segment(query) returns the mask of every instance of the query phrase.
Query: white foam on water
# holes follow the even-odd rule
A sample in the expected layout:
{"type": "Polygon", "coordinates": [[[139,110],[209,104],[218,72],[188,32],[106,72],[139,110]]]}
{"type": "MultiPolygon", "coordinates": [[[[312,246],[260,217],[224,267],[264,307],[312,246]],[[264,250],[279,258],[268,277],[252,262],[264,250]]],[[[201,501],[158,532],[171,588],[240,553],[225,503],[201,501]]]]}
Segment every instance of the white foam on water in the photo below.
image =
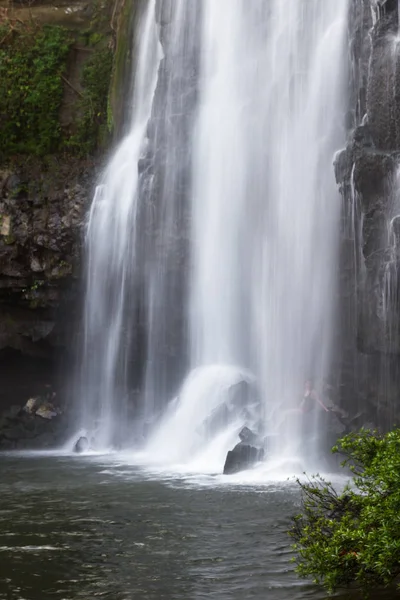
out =
{"type": "Polygon", "coordinates": [[[150,462],[184,465],[190,463],[192,468],[197,470],[201,464],[209,473],[220,469],[229,448],[234,442],[241,425],[240,421],[233,415],[233,421],[228,424],[224,418],[213,427],[214,431],[210,432],[206,422],[219,407],[225,406],[228,399],[229,390],[235,385],[244,380],[251,380],[251,375],[245,371],[230,365],[211,365],[198,368],[192,371],[183,385],[172,411],[168,411],[165,417],[145,447],[145,454],[150,462]]]}
{"type": "Polygon", "coordinates": [[[136,258],[136,216],[138,208],[139,160],[146,152],[146,129],[151,112],[159,65],[162,55],[155,16],[156,0],[148,0],[138,27],[138,43],[134,45],[132,63],[132,94],[126,134],[111,158],[97,187],[89,215],[86,239],[87,270],[84,309],[84,323],[82,355],[78,371],[77,393],[81,415],[80,425],[95,435],[97,446],[107,449],[119,442],[124,433],[127,420],[129,390],[126,385],[130,341],[126,334],[131,322],[132,312],[129,302],[129,289],[135,276],[136,258]]]}

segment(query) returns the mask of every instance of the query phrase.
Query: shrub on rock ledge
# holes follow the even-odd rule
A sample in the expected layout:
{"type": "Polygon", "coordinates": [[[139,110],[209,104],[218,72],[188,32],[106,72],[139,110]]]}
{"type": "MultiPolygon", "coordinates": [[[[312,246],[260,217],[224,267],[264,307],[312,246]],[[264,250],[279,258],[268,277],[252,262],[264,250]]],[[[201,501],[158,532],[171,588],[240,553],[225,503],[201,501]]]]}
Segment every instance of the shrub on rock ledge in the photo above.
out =
{"type": "Polygon", "coordinates": [[[400,574],[400,428],[383,435],[365,430],[343,437],[332,451],[343,453],[345,458],[341,466],[351,468],[353,479],[340,494],[330,483],[317,476],[306,482],[298,481],[302,491],[302,513],[293,519],[293,526],[289,533],[295,541],[294,548],[297,554],[297,573],[302,577],[312,576],[316,583],[321,583],[331,592],[339,588],[355,585],[367,593],[374,587],[387,586],[396,581],[400,574]]]}

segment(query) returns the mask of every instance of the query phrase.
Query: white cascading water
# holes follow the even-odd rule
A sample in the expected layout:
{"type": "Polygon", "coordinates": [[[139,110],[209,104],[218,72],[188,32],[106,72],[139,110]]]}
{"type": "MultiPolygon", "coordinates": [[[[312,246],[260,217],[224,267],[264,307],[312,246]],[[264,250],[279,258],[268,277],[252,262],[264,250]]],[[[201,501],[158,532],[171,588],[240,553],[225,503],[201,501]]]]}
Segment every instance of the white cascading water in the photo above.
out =
{"type": "Polygon", "coordinates": [[[162,68],[155,0],[148,0],[139,29],[129,131],[109,163],[92,204],[87,233],[88,265],[80,397],[83,409],[82,426],[95,437],[97,447],[115,446],[129,435],[129,375],[137,305],[145,298],[147,315],[146,347],[147,361],[144,378],[145,419],[168,402],[166,386],[169,364],[162,356],[175,326],[170,315],[176,301],[177,270],[172,270],[184,203],[191,206],[191,274],[187,319],[190,325],[190,373],[178,397],[168,406],[163,420],[146,445],[146,455],[156,462],[188,463],[200,470],[220,470],[227,450],[235,443],[239,429],[246,424],[263,434],[277,433],[270,450],[288,457],[318,454],[318,434],[324,433],[317,421],[308,424],[308,445],[304,450],[304,432],[297,414],[305,380],[311,377],[321,381],[329,370],[336,287],[336,261],[341,201],[334,182],[333,155],[344,142],[343,118],[346,105],[346,41],[348,0],[297,0],[289,6],[280,0],[203,0],[192,12],[182,0],[170,5],[161,2],[161,21],[167,25],[167,61],[162,68]],[[163,140],[163,188],[151,197],[150,209],[160,220],[154,219],[154,247],[143,245],[139,232],[143,224],[137,208],[144,203],[139,191],[138,162],[145,155],[150,117],[162,128],[162,118],[168,127],[151,141],[163,140]],[[196,19],[201,19],[201,73],[196,92],[197,118],[188,153],[178,119],[188,117],[193,83],[196,79],[196,19]],[[187,156],[192,157],[190,178],[185,176],[187,156]],[[155,104],[157,72],[162,79],[155,104]],[[136,251],[140,245],[144,264],[139,264],[136,251]],[[181,184],[187,178],[192,189],[181,184]]]}
{"type": "MultiPolygon", "coordinates": [[[[203,455],[210,469],[221,470],[221,462],[243,423],[243,412],[231,412],[213,428],[213,434],[203,432],[206,422],[229,397],[229,389],[252,372],[258,387],[259,416],[245,423],[256,426],[262,419],[266,432],[279,431],[272,452],[287,456],[318,455],[318,434],[304,450],[304,434],[293,410],[299,407],[305,380],[311,377],[321,381],[329,369],[334,318],[337,250],[341,201],[334,181],[333,160],[335,150],[343,146],[347,69],[346,44],[348,0],[297,0],[289,3],[281,0],[204,0],[202,4],[201,73],[197,126],[193,138],[192,253],[191,299],[190,303],[191,359],[193,370],[160,427],[148,444],[147,453],[156,460],[204,464],[203,455]]],[[[316,420],[311,430],[323,435],[316,420]]]]}
{"type": "Polygon", "coordinates": [[[127,377],[131,322],[135,307],[129,299],[129,288],[135,276],[135,253],[136,239],[135,218],[137,209],[138,171],[138,161],[144,151],[147,124],[150,117],[159,64],[162,54],[155,21],[155,0],[149,0],[139,26],[140,33],[134,63],[135,74],[130,114],[126,137],[122,141],[107,167],[95,195],[90,212],[87,233],[87,252],[88,258],[84,314],[84,339],[82,356],[79,399],[82,410],[81,426],[91,436],[95,436],[97,446],[102,448],[117,444],[122,439],[127,421],[128,400],[127,377]]]}

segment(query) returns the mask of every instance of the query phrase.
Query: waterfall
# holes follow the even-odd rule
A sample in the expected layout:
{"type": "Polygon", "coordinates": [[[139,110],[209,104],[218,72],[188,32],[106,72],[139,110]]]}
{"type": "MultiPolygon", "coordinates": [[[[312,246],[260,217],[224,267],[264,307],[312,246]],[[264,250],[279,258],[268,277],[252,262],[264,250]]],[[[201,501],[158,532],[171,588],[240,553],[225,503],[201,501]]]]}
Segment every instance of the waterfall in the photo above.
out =
{"type": "Polygon", "coordinates": [[[128,381],[130,336],[135,307],[132,301],[132,283],[135,279],[136,227],[138,176],[138,162],[145,150],[146,128],[150,116],[161,53],[155,21],[155,0],[149,0],[139,26],[140,38],[136,48],[135,75],[127,133],[109,162],[95,193],[89,216],[86,239],[87,265],[86,285],[84,305],[84,324],[82,358],[80,369],[80,386],[78,397],[82,415],[80,424],[92,435],[96,435],[96,442],[101,448],[113,444],[122,439],[127,418],[129,388],[128,381]]]}
{"type": "Polygon", "coordinates": [[[245,422],[260,433],[279,432],[277,452],[292,454],[318,453],[318,432],[324,433],[316,418],[310,416],[306,435],[296,416],[306,379],[322,383],[329,370],[332,353],[340,208],[341,204],[333,173],[334,151],[343,146],[346,99],[346,40],[348,0],[297,0],[289,6],[281,0],[177,0],[173,2],[148,2],[140,31],[130,127],[106,169],[92,204],[87,233],[87,281],[81,387],[85,426],[92,429],[95,421],[100,445],[114,444],[125,436],[129,418],[132,360],[139,311],[142,335],[141,401],[133,406],[148,420],[161,410],[165,415],[146,443],[149,456],[171,462],[194,460],[220,470],[222,458],[245,422]],[[174,400],[170,401],[184,370],[188,376],[174,400]]]}
{"type": "MultiPolygon", "coordinates": [[[[202,6],[201,69],[198,114],[193,143],[192,234],[191,241],[192,263],[189,309],[192,371],[175,404],[148,447],[151,454],[161,447],[164,459],[176,461],[196,457],[208,443],[214,447],[215,469],[222,452],[214,446],[216,438],[228,448],[243,421],[256,427],[280,431],[278,453],[299,454],[304,450],[304,434],[293,410],[299,407],[305,381],[310,378],[322,383],[329,370],[336,286],[340,204],[332,167],[335,150],[343,146],[345,137],[343,119],[346,106],[346,52],[347,1],[299,0],[289,5],[279,0],[204,0],[202,6]],[[229,392],[241,380],[248,383],[254,377],[258,389],[251,405],[260,407],[252,415],[233,408],[229,392]]],[[[313,438],[320,428],[316,420],[306,436],[313,438]]],[[[306,452],[318,453],[318,440],[314,440],[306,452]]]]}

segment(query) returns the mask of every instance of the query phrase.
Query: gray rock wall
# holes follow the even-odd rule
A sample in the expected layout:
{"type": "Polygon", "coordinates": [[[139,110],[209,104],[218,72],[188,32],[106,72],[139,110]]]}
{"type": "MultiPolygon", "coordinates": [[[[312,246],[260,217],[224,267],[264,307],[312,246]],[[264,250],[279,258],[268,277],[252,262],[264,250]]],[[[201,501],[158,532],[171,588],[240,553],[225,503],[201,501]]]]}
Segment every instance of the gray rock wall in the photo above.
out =
{"type": "Polygon", "coordinates": [[[93,173],[82,165],[63,165],[57,167],[57,174],[35,172],[20,166],[0,172],[0,350],[9,347],[33,355],[43,354],[44,348],[36,343],[45,339],[52,345],[65,345],[61,338],[69,330],[69,325],[59,317],[59,309],[69,302],[77,286],[80,268],[82,229],[93,183],[93,173]]]}
{"type": "Polygon", "coordinates": [[[353,0],[351,7],[350,31],[350,55],[352,66],[352,95],[349,116],[349,139],[346,149],[337,157],[335,168],[343,199],[342,237],[340,263],[340,311],[341,333],[339,347],[341,404],[354,406],[365,411],[367,418],[384,427],[392,426],[400,414],[400,404],[398,400],[400,353],[400,324],[398,306],[398,295],[396,237],[393,233],[393,217],[400,213],[399,153],[400,149],[400,46],[398,42],[398,3],[391,0],[381,4],[379,11],[371,0],[353,0]],[[371,8],[375,6],[375,23],[371,8]]]}

